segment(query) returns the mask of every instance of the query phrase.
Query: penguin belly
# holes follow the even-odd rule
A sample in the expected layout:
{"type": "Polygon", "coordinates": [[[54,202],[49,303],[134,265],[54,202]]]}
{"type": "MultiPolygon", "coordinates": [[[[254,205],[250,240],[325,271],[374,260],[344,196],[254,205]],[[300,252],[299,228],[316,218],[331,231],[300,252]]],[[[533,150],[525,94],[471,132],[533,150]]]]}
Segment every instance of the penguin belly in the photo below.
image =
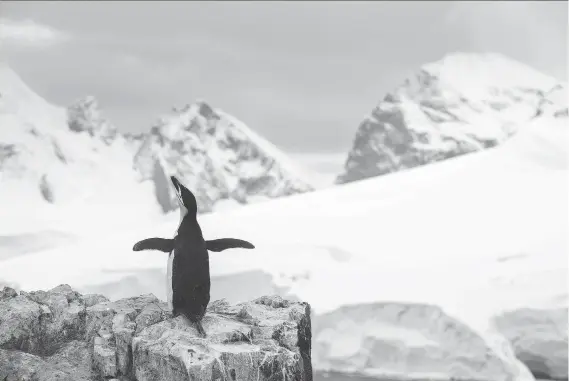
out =
{"type": "Polygon", "coordinates": [[[169,255],[167,264],[166,291],[168,306],[169,310],[173,312],[173,285],[172,272],[173,262],[175,255],[175,250],[173,250],[169,255]]]}

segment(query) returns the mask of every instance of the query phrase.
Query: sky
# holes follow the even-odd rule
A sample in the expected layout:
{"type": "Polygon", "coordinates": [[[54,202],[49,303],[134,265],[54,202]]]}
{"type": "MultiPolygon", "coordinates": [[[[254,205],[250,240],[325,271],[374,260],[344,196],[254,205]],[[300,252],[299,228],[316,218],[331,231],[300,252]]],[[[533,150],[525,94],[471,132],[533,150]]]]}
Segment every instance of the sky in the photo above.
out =
{"type": "Polygon", "coordinates": [[[105,115],[123,131],[147,131],[160,115],[199,99],[230,113],[286,151],[295,155],[314,168],[338,173],[359,124],[383,96],[424,63],[435,61],[452,52],[500,52],[563,80],[567,80],[568,11],[567,2],[543,1],[451,2],[373,1],[271,2],[127,1],[65,2],[1,1],[0,6],[0,36],[4,58],[32,89],[52,103],[66,105],[85,95],[96,96],[105,115]]]}

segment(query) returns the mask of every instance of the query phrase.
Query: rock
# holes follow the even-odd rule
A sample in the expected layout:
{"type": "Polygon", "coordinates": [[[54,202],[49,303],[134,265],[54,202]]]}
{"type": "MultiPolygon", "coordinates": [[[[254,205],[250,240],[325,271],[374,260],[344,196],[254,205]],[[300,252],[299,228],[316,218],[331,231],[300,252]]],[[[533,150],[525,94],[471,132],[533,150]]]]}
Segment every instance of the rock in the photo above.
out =
{"type": "Polygon", "coordinates": [[[182,317],[172,318],[165,304],[150,294],[111,302],[99,295],[81,295],[65,284],[51,290],[18,293],[6,287],[0,293],[0,381],[21,380],[75,380],[112,379],[145,381],[156,380],[312,380],[310,308],[308,304],[289,301],[276,296],[264,297],[246,303],[231,305],[222,300],[211,303],[203,323],[208,336],[205,340],[199,337],[195,328],[182,317]]]}
{"type": "Polygon", "coordinates": [[[0,380],[11,381],[29,380],[38,381],[92,381],[92,376],[90,365],[89,352],[85,342],[76,341],[72,341],[59,351],[49,357],[45,358],[25,352],[13,350],[0,349],[0,380]]]}
{"type": "Polygon", "coordinates": [[[552,380],[568,380],[568,348],[567,344],[568,336],[568,312],[567,308],[561,309],[542,310],[525,308],[505,313],[495,318],[495,322],[498,329],[511,343],[517,356],[532,372],[536,378],[552,380]]]}
{"type": "Polygon", "coordinates": [[[316,317],[314,321],[314,346],[313,355],[315,370],[322,372],[337,372],[357,376],[388,380],[415,380],[436,379],[440,381],[453,380],[533,381],[534,379],[528,369],[516,359],[507,341],[502,337],[483,337],[464,324],[448,315],[439,307],[425,304],[390,303],[374,303],[346,306],[316,317]]]}
{"type": "Polygon", "coordinates": [[[107,144],[111,144],[116,138],[118,133],[117,128],[101,115],[98,103],[96,98],[92,96],[87,96],[78,100],[68,107],[67,111],[68,121],[68,126],[71,131],[78,132],[87,132],[90,136],[99,138],[107,144]]]}
{"type": "Polygon", "coordinates": [[[0,301],[6,299],[12,298],[17,296],[19,294],[12,288],[8,287],[4,287],[0,293],[0,301]]]}

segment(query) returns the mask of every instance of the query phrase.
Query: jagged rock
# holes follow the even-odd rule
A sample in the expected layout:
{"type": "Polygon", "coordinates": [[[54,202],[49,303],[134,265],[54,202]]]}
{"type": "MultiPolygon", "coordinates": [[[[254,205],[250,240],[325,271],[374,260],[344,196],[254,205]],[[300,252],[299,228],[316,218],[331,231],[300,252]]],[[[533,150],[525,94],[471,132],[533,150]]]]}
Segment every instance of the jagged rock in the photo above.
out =
{"type": "Polygon", "coordinates": [[[67,108],[68,118],[68,125],[70,130],[76,132],[85,132],[94,137],[98,137],[108,144],[112,143],[117,136],[118,132],[117,128],[104,118],[101,116],[97,100],[92,96],[87,96],[77,101],[67,108]]]}
{"type": "Polygon", "coordinates": [[[205,340],[198,336],[195,328],[182,317],[172,318],[165,304],[151,294],[111,302],[99,295],[81,295],[65,284],[48,291],[16,292],[6,286],[0,293],[0,380],[34,380],[38,381],[112,379],[145,381],[156,380],[312,380],[310,307],[305,303],[292,302],[278,297],[263,297],[247,303],[231,305],[222,300],[211,303],[203,323],[208,336],[205,340]]]}
{"type": "Polygon", "coordinates": [[[499,330],[511,343],[517,356],[532,372],[537,379],[560,380],[567,380],[569,376],[567,358],[568,360],[568,309],[540,310],[525,308],[504,313],[494,319],[499,330]]]}
{"type": "Polygon", "coordinates": [[[89,352],[87,348],[87,343],[79,341],[71,341],[59,351],[50,356],[45,358],[25,352],[12,350],[0,349],[0,378],[4,381],[21,381],[25,380],[34,381],[92,381],[93,379],[90,367],[90,361],[89,352]]]}

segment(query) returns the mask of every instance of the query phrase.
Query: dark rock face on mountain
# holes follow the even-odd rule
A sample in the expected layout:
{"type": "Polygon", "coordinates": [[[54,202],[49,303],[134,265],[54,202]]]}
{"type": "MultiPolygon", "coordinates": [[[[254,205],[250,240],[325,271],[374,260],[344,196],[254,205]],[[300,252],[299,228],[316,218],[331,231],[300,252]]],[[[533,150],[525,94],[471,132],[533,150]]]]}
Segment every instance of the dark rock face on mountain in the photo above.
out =
{"type": "Polygon", "coordinates": [[[77,101],[67,108],[68,116],[68,125],[70,130],[76,132],[87,132],[90,136],[99,138],[108,144],[112,143],[118,134],[117,128],[104,118],[101,115],[97,100],[92,96],[87,96],[77,101]]]}
{"type": "Polygon", "coordinates": [[[145,381],[154,380],[289,380],[312,381],[310,307],[305,303],[291,302],[278,297],[264,297],[242,304],[230,305],[222,300],[211,303],[203,324],[208,334],[206,339],[198,337],[196,329],[181,317],[172,318],[165,304],[151,294],[111,302],[101,295],[81,295],[65,284],[48,291],[18,292],[6,287],[0,293],[0,379],[8,381],[17,380],[75,380],[113,379],[145,381]]]}
{"type": "Polygon", "coordinates": [[[336,183],[345,183],[386,174],[443,160],[467,153],[494,147],[508,139],[526,122],[541,114],[541,108],[554,108],[559,104],[554,93],[564,92],[564,85],[556,80],[508,58],[497,54],[473,54],[457,53],[446,56],[442,60],[425,65],[384,98],[360,124],[346,161],[344,171],[337,178],[336,183]]]}

